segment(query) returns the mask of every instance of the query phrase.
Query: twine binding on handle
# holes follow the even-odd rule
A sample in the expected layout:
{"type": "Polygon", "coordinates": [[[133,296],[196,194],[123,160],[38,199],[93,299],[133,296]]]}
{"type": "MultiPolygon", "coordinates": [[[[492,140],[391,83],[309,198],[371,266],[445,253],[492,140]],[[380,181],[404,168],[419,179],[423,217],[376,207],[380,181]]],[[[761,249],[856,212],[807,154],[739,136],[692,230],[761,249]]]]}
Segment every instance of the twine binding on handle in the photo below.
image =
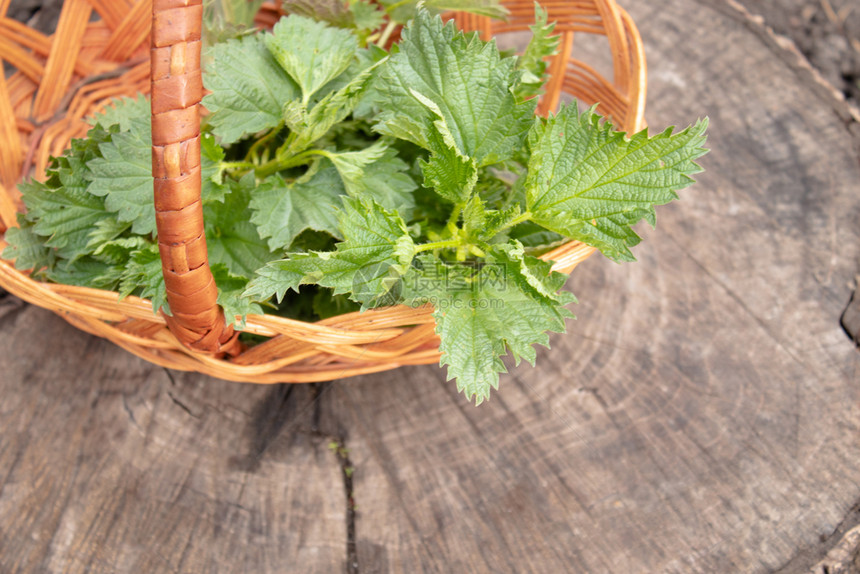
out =
{"type": "MultiPolygon", "coordinates": [[[[50,38],[5,17],[6,2],[0,0],[0,57],[17,71],[0,79],[0,232],[16,225],[16,211],[23,209],[15,183],[27,177],[43,178],[51,155],[60,155],[72,138],[84,137],[89,127],[84,118],[106,107],[114,98],[152,92],[153,169],[160,252],[172,317],[153,313],[151,302],[133,296],[120,300],[116,292],[35,281],[8,261],[0,260],[0,287],[33,304],[50,309],[81,330],[105,338],[149,361],[168,368],[200,372],[224,379],[253,383],[316,382],[387,370],[404,365],[438,363],[439,355],[431,308],[388,307],[307,323],[270,315],[248,315],[245,331],[269,339],[255,346],[243,349],[215,303],[218,294],[208,266],[200,196],[200,144],[199,133],[201,0],[66,0],[56,33],[50,38]],[[152,21],[142,17],[151,11],[152,21]]],[[[561,52],[550,64],[551,78],[538,108],[543,113],[555,108],[563,93],[589,104],[599,102],[598,111],[629,132],[644,128],[645,62],[641,40],[630,16],[612,0],[542,0],[562,39],[561,52]],[[575,38],[582,34],[607,35],[613,71],[611,80],[574,56],[575,38]]],[[[453,15],[461,28],[478,31],[484,37],[525,30],[533,23],[533,0],[505,0],[510,15],[506,23],[466,14],[453,15]]],[[[593,253],[594,248],[572,241],[542,256],[554,262],[554,270],[568,272],[593,253]]],[[[256,18],[262,28],[271,27],[283,13],[278,2],[266,2],[256,18]]]]}

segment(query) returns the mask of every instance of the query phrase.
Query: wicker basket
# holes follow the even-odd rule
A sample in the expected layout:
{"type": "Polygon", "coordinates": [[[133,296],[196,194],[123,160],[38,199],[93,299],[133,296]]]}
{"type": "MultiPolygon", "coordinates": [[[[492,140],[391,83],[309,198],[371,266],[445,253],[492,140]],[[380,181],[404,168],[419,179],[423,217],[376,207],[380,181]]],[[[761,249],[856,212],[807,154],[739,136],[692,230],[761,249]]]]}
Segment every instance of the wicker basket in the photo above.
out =
{"type": "MultiPolygon", "coordinates": [[[[386,370],[404,365],[434,363],[440,360],[431,309],[400,306],[347,314],[310,324],[268,315],[249,315],[245,331],[269,338],[257,346],[243,349],[215,303],[215,293],[206,259],[199,203],[186,196],[195,190],[173,178],[189,166],[177,164],[177,146],[194,146],[199,124],[192,94],[177,88],[176,75],[194,76],[200,23],[177,27],[163,24],[177,14],[197,16],[201,0],[65,0],[56,33],[50,38],[4,16],[11,0],[0,0],[0,56],[17,70],[0,83],[0,234],[14,224],[21,201],[15,184],[28,175],[42,178],[51,155],[60,155],[72,138],[85,136],[88,126],[83,118],[103,108],[114,98],[155,89],[153,130],[157,209],[159,214],[159,236],[173,319],[153,312],[151,302],[131,296],[120,301],[116,292],[37,282],[5,261],[0,261],[0,287],[33,304],[50,309],[80,329],[108,339],[140,357],[169,368],[202,372],[223,379],[253,383],[314,382],[386,370]],[[150,29],[153,33],[150,59],[150,29]]],[[[560,55],[550,64],[551,79],[539,108],[542,113],[555,108],[563,92],[585,102],[599,102],[599,111],[630,132],[642,128],[645,93],[645,66],[641,41],[631,18],[612,0],[542,0],[562,38],[560,55]],[[574,38],[582,33],[607,36],[615,75],[611,81],[572,57],[574,38]]],[[[509,0],[507,23],[464,14],[453,15],[461,29],[478,30],[485,39],[500,33],[527,30],[533,19],[533,0],[509,0]]],[[[574,241],[543,256],[556,262],[553,269],[568,272],[593,253],[594,249],[574,241]]],[[[258,24],[269,25],[280,16],[278,3],[266,3],[258,16],[258,24]]]]}

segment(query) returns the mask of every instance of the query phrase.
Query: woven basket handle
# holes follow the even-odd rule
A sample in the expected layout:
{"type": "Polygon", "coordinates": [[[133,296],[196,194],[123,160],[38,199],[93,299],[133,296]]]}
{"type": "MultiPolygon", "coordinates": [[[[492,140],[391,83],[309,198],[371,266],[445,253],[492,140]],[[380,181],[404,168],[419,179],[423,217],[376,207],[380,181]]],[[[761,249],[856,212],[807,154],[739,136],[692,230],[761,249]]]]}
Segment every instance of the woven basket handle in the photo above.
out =
{"type": "Polygon", "coordinates": [[[202,0],[153,0],[151,46],[151,65],[152,160],[158,241],[171,316],[166,317],[170,330],[185,346],[197,351],[216,354],[235,353],[238,349],[237,333],[225,323],[223,312],[217,304],[217,289],[208,263],[201,197],[200,119],[199,108],[203,90],[200,62],[201,58],[202,0]]]}

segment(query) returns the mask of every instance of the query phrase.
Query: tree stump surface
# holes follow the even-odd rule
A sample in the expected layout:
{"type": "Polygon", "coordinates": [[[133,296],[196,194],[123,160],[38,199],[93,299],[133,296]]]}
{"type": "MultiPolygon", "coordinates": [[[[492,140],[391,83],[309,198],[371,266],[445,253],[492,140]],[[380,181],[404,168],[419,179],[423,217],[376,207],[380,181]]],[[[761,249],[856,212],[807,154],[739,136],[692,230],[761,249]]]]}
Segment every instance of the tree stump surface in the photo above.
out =
{"type": "Polygon", "coordinates": [[[618,265],[596,256],[575,271],[569,285],[581,300],[567,334],[552,337],[552,351],[540,349],[537,367],[514,366],[488,404],[471,407],[437,367],[413,367],[321,385],[253,386],[163,370],[70,327],[59,317],[6,296],[0,312],[0,572],[495,572],[584,572],[665,573],[807,572],[831,554],[849,565],[860,514],[860,354],[840,325],[860,263],[860,176],[858,122],[791,50],[730,4],[700,0],[632,1],[625,2],[644,36],[649,66],[648,122],[656,130],[710,116],[709,154],[698,184],[660,211],[657,231],[641,229],[645,240],[635,251],[640,263],[618,265]]]}

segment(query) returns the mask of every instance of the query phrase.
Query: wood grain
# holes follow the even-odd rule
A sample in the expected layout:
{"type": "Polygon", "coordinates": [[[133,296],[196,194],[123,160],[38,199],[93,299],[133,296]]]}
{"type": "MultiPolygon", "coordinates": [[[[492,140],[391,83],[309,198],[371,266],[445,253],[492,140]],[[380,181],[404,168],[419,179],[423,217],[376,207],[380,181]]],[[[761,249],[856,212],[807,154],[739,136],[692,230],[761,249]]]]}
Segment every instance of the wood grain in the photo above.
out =
{"type": "Polygon", "coordinates": [[[308,406],[309,387],[261,387],[233,384],[170,372],[134,359],[101,340],[79,334],[62,320],[40,309],[12,304],[0,308],[0,369],[4,374],[0,438],[0,572],[275,572],[294,571],[326,573],[343,570],[346,527],[341,462],[327,448],[328,440],[310,431],[313,409],[308,406]]]}
{"type": "Polygon", "coordinates": [[[650,71],[648,121],[656,129],[709,115],[712,127],[705,172],[679,203],[661,209],[658,230],[641,229],[646,241],[635,250],[640,263],[620,266],[596,257],[580,267],[569,284],[581,301],[568,334],[553,337],[553,351],[540,350],[537,368],[513,367],[494,398],[480,409],[469,406],[436,367],[417,367],[320,386],[260,388],[160,370],[67,326],[58,318],[7,299],[0,312],[0,572],[570,572],[681,573],[805,571],[826,554],[857,521],[860,483],[860,355],[839,325],[860,261],[860,208],[856,126],[841,106],[777,42],[720,3],[668,0],[658,3],[626,2],[645,38],[650,71]]]}

